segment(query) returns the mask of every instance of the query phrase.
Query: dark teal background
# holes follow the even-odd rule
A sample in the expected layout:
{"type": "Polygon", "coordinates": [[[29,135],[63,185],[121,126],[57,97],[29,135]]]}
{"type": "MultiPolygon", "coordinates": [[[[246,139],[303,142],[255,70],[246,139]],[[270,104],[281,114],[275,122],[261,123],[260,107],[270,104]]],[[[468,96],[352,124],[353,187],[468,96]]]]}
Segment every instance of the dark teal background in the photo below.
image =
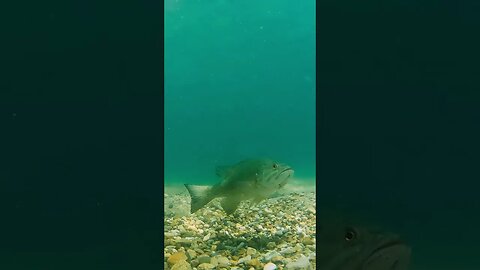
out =
{"type": "Polygon", "coordinates": [[[0,56],[0,269],[161,269],[163,168],[163,95],[162,91],[163,67],[163,36],[162,3],[153,1],[117,2],[79,1],[22,1],[1,4],[0,56]]]}
{"type": "Polygon", "coordinates": [[[386,225],[405,236],[413,248],[413,269],[480,269],[477,244],[479,240],[480,214],[479,183],[480,138],[479,51],[480,40],[475,33],[479,30],[478,5],[472,1],[372,1],[366,2],[318,0],[317,27],[317,110],[317,167],[318,205],[349,205],[355,212],[377,217],[379,224],[386,225]]]}

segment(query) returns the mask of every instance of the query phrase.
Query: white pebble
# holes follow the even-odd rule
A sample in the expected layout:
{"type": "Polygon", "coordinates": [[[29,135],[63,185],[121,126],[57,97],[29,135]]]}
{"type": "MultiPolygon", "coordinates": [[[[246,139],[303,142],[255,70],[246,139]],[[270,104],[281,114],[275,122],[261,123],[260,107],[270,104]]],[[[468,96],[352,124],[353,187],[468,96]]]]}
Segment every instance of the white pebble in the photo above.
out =
{"type": "Polygon", "coordinates": [[[266,270],[273,270],[277,269],[277,266],[275,264],[271,263],[267,263],[264,267],[263,269],[266,270]]]}
{"type": "Polygon", "coordinates": [[[211,234],[209,232],[203,239],[203,241],[208,241],[210,238],[211,234]]]}
{"type": "Polygon", "coordinates": [[[311,265],[307,257],[306,257],[302,255],[301,256],[297,261],[288,263],[286,266],[286,269],[311,269],[311,265]]]}

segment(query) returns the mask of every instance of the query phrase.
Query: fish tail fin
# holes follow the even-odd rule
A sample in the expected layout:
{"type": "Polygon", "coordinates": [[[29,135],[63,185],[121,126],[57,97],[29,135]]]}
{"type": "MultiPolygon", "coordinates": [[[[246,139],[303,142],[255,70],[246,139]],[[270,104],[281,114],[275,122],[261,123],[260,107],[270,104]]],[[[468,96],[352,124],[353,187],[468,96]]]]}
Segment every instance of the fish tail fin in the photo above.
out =
{"type": "Polygon", "coordinates": [[[211,186],[205,186],[193,185],[185,184],[185,186],[189,193],[191,198],[191,213],[194,213],[201,208],[211,201],[213,199],[210,195],[211,186]]]}

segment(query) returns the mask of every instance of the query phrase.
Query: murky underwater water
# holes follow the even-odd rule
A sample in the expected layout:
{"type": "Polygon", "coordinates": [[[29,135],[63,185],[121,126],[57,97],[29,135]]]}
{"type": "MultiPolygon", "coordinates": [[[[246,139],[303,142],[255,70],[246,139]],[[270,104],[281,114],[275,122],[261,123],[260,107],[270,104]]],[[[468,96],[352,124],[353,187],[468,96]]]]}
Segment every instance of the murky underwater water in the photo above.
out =
{"type": "Polygon", "coordinates": [[[183,1],[166,0],[165,5],[165,243],[165,269],[275,269],[298,268],[315,269],[315,56],[315,0],[301,1],[292,6],[291,1],[223,1],[183,1]],[[215,167],[234,164],[245,159],[269,157],[287,164],[295,170],[295,178],[272,198],[268,198],[254,206],[244,200],[234,214],[226,215],[217,199],[190,215],[191,198],[183,184],[212,185],[221,181],[215,174],[215,167]]]}

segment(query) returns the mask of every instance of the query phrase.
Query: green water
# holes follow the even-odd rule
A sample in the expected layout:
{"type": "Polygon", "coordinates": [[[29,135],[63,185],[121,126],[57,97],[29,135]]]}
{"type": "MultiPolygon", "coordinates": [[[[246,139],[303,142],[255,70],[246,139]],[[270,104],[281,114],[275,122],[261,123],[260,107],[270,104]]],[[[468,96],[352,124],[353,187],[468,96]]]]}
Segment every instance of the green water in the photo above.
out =
{"type": "Polygon", "coordinates": [[[214,168],[219,165],[229,165],[246,158],[268,157],[290,165],[294,168],[296,178],[314,184],[315,174],[315,0],[300,1],[294,5],[287,0],[273,1],[269,0],[257,1],[180,1],[166,0],[165,5],[165,181],[166,185],[181,183],[211,183],[216,181],[214,168]]]}

